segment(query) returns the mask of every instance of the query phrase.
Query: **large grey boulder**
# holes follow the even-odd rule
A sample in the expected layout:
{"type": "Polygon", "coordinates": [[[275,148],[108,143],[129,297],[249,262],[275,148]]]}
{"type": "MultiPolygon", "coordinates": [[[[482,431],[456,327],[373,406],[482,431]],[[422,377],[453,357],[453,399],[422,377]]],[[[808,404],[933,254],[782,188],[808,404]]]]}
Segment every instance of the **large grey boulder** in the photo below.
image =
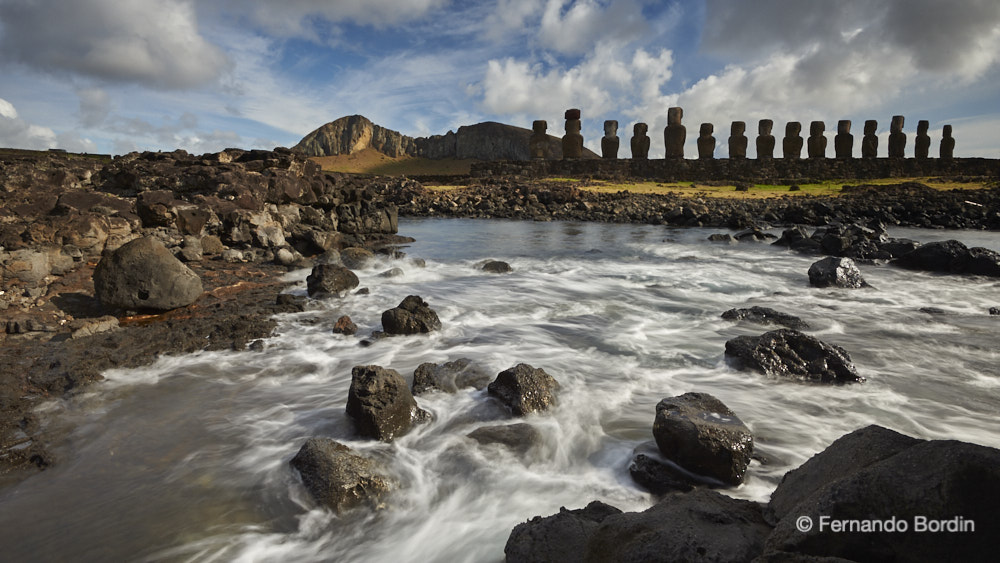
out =
{"type": "Polygon", "coordinates": [[[307,279],[307,292],[310,297],[321,297],[331,295],[342,296],[359,285],[359,278],[349,269],[343,266],[331,264],[319,264],[314,267],[307,279]]]}
{"type": "Polygon", "coordinates": [[[429,332],[441,329],[441,323],[436,312],[432,310],[426,302],[418,296],[412,295],[405,298],[398,307],[383,312],[381,319],[384,331],[388,334],[395,335],[409,335],[429,332]]]}
{"type": "Polygon", "coordinates": [[[203,285],[198,275],[180,261],[158,240],[148,237],[144,237],[129,242],[101,259],[94,272],[95,295],[106,306],[127,309],[143,309],[168,310],[189,305],[203,293],[203,285]]]}
{"type": "Polygon", "coordinates": [[[504,549],[507,563],[577,563],[585,560],[590,539],[600,523],[610,516],[622,513],[619,509],[598,501],[593,501],[583,509],[569,510],[561,507],[559,513],[545,517],[537,516],[526,522],[519,524],[512,530],[504,549]]]}
{"type": "Polygon", "coordinates": [[[653,428],[653,434],[660,452],[667,458],[693,473],[710,477],[731,485],[737,485],[742,482],[753,451],[753,437],[748,427],[724,404],[712,395],[704,393],[687,393],[680,396],[662,399],[657,405],[653,428]]]}
{"type": "Polygon", "coordinates": [[[742,367],[747,367],[769,375],[789,377],[831,383],[842,383],[863,382],[864,378],[858,374],[847,352],[841,347],[825,343],[813,337],[792,329],[780,329],[757,336],[740,336],[726,342],[725,354],[733,358],[742,367]]]}
{"type": "Polygon", "coordinates": [[[483,389],[491,382],[491,377],[471,360],[467,358],[461,358],[454,361],[438,364],[428,362],[419,365],[415,371],[413,377],[412,392],[418,395],[432,390],[436,390],[453,393],[462,388],[483,389]]]}
{"type": "Polygon", "coordinates": [[[419,408],[402,376],[394,370],[374,365],[355,366],[352,370],[352,379],[345,412],[354,420],[357,431],[362,436],[388,442],[407,433],[415,423],[429,419],[429,413],[419,408]]]}
{"type": "Polygon", "coordinates": [[[542,369],[522,363],[515,366],[498,374],[495,380],[488,385],[488,394],[496,397],[511,410],[514,415],[520,416],[549,409],[556,403],[556,392],[559,388],[558,382],[542,369]]]}
{"type": "Polygon", "coordinates": [[[849,258],[827,257],[816,262],[810,266],[808,273],[810,284],[815,287],[823,288],[827,287],[856,288],[869,287],[853,260],[849,258]]]}
{"type": "Polygon", "coordinates": [[[368,504],[378,507],[381,499],[393,487],[393,480],[387,476],[385,469],[376,461],[359,455],[348,447],[328,438],[309,438],[290,462],[293,467],[299,471],[304,485],[317,502],[338,512],[363,504],[368,504]]]}

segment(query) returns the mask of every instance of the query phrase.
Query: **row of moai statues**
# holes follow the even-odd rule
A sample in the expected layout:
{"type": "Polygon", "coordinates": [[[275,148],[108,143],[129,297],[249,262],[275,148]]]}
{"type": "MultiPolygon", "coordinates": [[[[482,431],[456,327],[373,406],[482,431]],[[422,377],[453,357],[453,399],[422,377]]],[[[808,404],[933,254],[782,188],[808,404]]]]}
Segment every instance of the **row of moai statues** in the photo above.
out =
{"type": "MultiPolygon", "coordinates": [[[[782,157],[788,159],[800,159],[804,144],[809,158],[826,158],[828,140],[825,136],[825,122],[814,121],[810,123],[810,135],[805,142],[801,136],[801,123],[788,121],[782,143],[782,157]]],[[[687,129],[681,124],[683,108],[673,107],[668,109],[668,124],[664,130],[665,158],[683,158],[687,129]]],[[[583,137],[581,133],[581,113],[578,108],[565,111],[566,133],[562,140],[563,158],[581,158],[583,154],[583,137]]],[[[772,134],[773,120],[763,119],[758,122],[758,136],[756,140],[757,159],[773,159],[777,140],[772,134]]],[[[532,158],[549,159],[547,122],[543,120],[533,121],[533,132],[529,141],[529,150],[532,158]]],[[[852,159],[854,143],[850,120],[840,120],[834,142],[835,157],[839,159],[852,159]]],[[[903,158],[907,139],[903,132],[904,116],[894,116],[891,121],[887,155],[891,158],[903,158]]],[[[745,159],[748,145],[745,122],[733,121],[729,141],[729,159],[745,159]]],[[[602,157],[606,159],[618,159],[619,139],[617,135],[618,121],[608,119],[604,124],[605,134],[601,141],[602,157]]],[[[647,159],[650,143],[647,123],[635,123],[631,143],[632,159],[647,159]]],[[[697,141],[699,159],[713,159],[716,145],[712,123],[702,123],[697,141]]],[[[878,149],[877,120],[866,120],[861,147],[862,158],[876,158],[878,149]]],[[[918,159],[928,159],[931,142],[928,132],[929,122],[921,119],[918,123],[913,156],[918,159]]],[[[938,154],[941,159],[953,159],[955,140],[952,136],[952,125],[944,125],[938,154]]]]}

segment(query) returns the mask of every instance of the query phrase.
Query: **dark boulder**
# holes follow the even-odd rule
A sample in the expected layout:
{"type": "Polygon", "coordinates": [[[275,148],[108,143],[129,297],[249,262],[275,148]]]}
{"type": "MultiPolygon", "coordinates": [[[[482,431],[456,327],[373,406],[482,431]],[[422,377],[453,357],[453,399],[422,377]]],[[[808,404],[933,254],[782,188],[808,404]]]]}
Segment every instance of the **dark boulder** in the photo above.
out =
{"type": "Polygon", "coordinates": [[[519,524],[512,530],[504,549],[507,563],[555,563],[559,562],[574,563],[585,561],[591,537],[601,523],[610,516],[621,514],[619,509],[598,501],[593,501],[583,509],[569,510],[563,507],[557,514],[545,517],[537,516],[526,522],[519,524]]]}
{"type": "Polygon", "coordinates": [[[349,269],[343,266],[328,264],[320,264],[313,267],[311,274],[307,278],[307,292],[310,297],[321,297],[331,295],[342,296],[352,289],[358,286],[360,282],[359,278],[349,269]]]}
{"type": "Polygon", "coordinates": [[[388,334],[399,335],[409,335],[429,332],[441,329],[441,323],[436,312],[431,309],[427,303],[418,296],[412,295],[407,297],[395,308],[383,312],[381,319],[384,331],[388,334]]]}
{"type": "Polygon", "coordinates": [[[1000,315],[1000,307],[991,307],[989,310],[989,314],[992,315],[1000,315]]]}
{"type": "Polygon", "coordinates": [[[360,456],[348,447],[328,438],[309,438],[291,461],[291,465],[300,473],[304,485],[317,502],[339,512],[363,504],[368,504],[378,508],[382,497],[393,487],[393,482],[382,466],[373,460],[360,456]]]}
{"type": "Polygon", "coordinates": [[[965,269],[964,273],[994,277],[1000,277],[1000,253],[992,250],[980,247],[975,247],[968,250],[970,257],[965,269]]]}
{"type": "Polygon", "coordinates": [[[357,326],[348,315],[343,315],[337,319],[332,330],[333,333],[341,334],[349,336],[356,334],[358,330],[357,326]]]}
{"type": "Polygon", "coordinates": [[[810,325],[798,317],[769,308],[757,306],[747,308],[736,308],[728,310],[721,315],[723,319],[736,321],[743,320],[763,325],[771,325],[775,324],[796,330],[801,330],[808,329],[810,325]]]}
{"type": "Polygon", "coordinates": [[[495,380],[488,385],[488,394],[496,397],[510,409],[514,415],[521,416],[534,412],[546,410],[554,405],[556,401],[555,393],[559,388],[559,383],[542,369],[522,363],[515,366],[498,374],[495,380]]]}
{"type": "Polygon", "coordinates": [[[639,513],[624,513],[607,516],[590,536],[585,562],[611,561],[651,561],[748,562],[762,553],[765,539],[771,530],[762,517],[760,505],[749,501],[735,499],[707,489],[697,489],[687,493],[674,493],[666,496],[651,508],[639,513]]]}
{"type": "Polygon", "coordinates": [[[354,421],[357,431],[362,436],[388,442],[399,436],[406,434],[415,423],[429,419],[430,414],[419,408],[404,380],[398,372],[375,365],[355,366],[352,370],[352,379],[346,409],[347,413],[354,421]]]}
{"type": "Polygon", "coordinates": [[[808,271],[809,280],[812,286],[823,288],[827,287],[856,288],[869,287],[853,260],[848,258],[827,257],[812,264],[808,271]]]}
{"type": "Polygon", "coordinates": [[[899,257],[893,263],[904,268],[949,273],[963,273],[996,277],[1000,277],[1000,254],[992,250],[978,247],[970,249],[960,242],[955,240],[927,243],[906,254],[899,257]]]}
{"type": "Polygon", "coordinates": [[[798,225],[783,231],[781,237],[771,244],[777,246],[794,247],[795,244],[810,238],[805,226],[798,225]]]}
{"type": "Polygon", "coordinates": [[[499,444],[521,455],[526,453],[541,441],[541,434],[534,426],[524,423],[517,423],[513,424],[480,427],[467,435],[481,444],[499,444]]]}
{"type": "Polygon", "coordinates": [[[124,309],[143,309],[168,310],[189,305],[202,295],[203,289],[201,279],[178,259],[161,243],[156,239],[145,237],[132,241],[103,257],[95,269],[93,277],[96,297],[106,306],[124,309]]]}
{"type": "Polygon", "coordinates": [[[374,253],[364,248],[351,247],[341,250],[339,256],[341,261],[344,266],[352,270],[364,268],[371,264],[375,261],[375,257],[374,253]]]}
{"type": "Polygon", "coordinates": [[[486,272],[498,274],[509,273],[513,271],[512,267],[507,262],[492,260],[488,260],[481,266],[481,270],[486,272]]]}
{"type": "Polygon", "coordinates": [[[702,480],[698,480],[694,475],[666,459],[660,459],[660,455],[652,453],[639,453],[634,456],[629,468],[630,475],[636,483],[656,496],[660,496],[674,492],[686,492],[692,490],[696,485],[709,484],[702,480]]]}
{"type": "Polygon", "coordinates": [[[739,241],[730,234],[726,233],[716,233],[709,236],[708,239],[710,242],[714,242],[731,244],[735,244],[739,241]]]}
{"type": "Polygon", "coordinates": [[[769,375],[789,377],[831,383],[844,383],[863,382],[864,378],[858,374],[847,352],[841,347],[827,344],[813,337],[792,329],[780,329],[757,336],[740,336],[726,342],[725,354],[733,358],[743,367],[747,367],[769,375]]]}
{"type": "Polygon", "coordinates": [[[412,392],[418,395],[433,390],[438,390],[450,393],[454,393],[463,388],[470,388],[480,389],[485,388],[490,382],[491,376],[467,358],[460,359],[442,364],[424,363],[418,366],[414,373],[413,379],[412,392]]]}
{"type": "Polygon", "coordinates": [[[723,403],[711,395],[703,393],[687,393],[680,396],[662,399],[657,405],[653,428],[653,434],[660,452],[667,458],[687,470],[699,475],[704,475],[728,484],[737,485],[742,482],[753,451],[753,437],[748,427],[723,403]]]}

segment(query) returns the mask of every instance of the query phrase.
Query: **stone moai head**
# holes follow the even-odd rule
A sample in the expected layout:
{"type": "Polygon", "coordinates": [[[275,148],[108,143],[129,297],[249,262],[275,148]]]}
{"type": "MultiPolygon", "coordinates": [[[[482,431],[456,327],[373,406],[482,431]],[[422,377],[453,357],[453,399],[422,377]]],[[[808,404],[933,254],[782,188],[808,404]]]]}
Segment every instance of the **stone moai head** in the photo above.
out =
{"type": "Polygon", "coordinates": [[[668,109],[668,125],[680,125],[682,120],[683,114],[683,109],[680,107],[672,107],[668,109]]]}
{"type": "Polygon", "coordinates": [[[714,131],[714,125],[711,123],[702,123],[700,126],[700,136],[705,137],[711,136],[714,131]]]}
{"type": "Polygon", "coordinates": [[[746,127],[745,122],[741,121],[734,121],[731,125],[731,136],[740,136],[744,135],[746,127]]]}
{"type": "Polygon", "coordinates": [[[892,117],[890,128],[891,133],[901,133],[903,129],[904,125],[904,116],[900,115],[897,115],[892,117]]]}
{"type": "Polygon", "coordinates": [[[565,120],[577,120],[581,119],[581,109],[569,109],[565,111],[565,120]]]}
{"type": "Polygon", "coordinates": [[[640,122],[634,125],[633,130],[634,135],[638,137],[646,136],[648,132],[648,124],[640,122]]]}
{"type": "Polygon", "coordinates": [[[801,131],[801,123],[797,122],[789,122],[786,124],[785,135],[787,137],[796,137],[800,135],[801,131]]]}
{"type": "Polygon", "coordinates": [[[812,121],[810,125],[810,135],[815,137],[823,135],[825,131],[825,123],[822,121],[812,121]]]}
{"type": "Polygon", "coordinates": [[[917,127],[917,133],[920,135],[926,135],[928,131],[929,127],[929,121],[925,120],[919,120],[917,127]]]}
{"type": "Polygon", "coordinates": [[[609,137],[613,137],[617,135],[618,124],[618,120],[606,120],[604,123],[604,129],[605,135],[609,137]]]}
{"type": "Polygon", "coordinates": [[[758,131],[759,135],[766,136],[771,135],[773,126],[773,121],[769,119],[763,119],[758,121],[758,131]]]}
{"type": "Polygon", "coordinates": [[[864,126],[864,135],[875,135],[877,128],[877,120],[866,120],[864,126]]]}
{"type": "Polygon", "coordinates": [[[534,133],[541,134],[545,134],[547,129],[547,121],[543,120],[535,120],[532,124],[532,129],[534,133]]]}
{"type": "Polygon", "coordinates": [[[838,134],[845,135],[850,134],[851,130],[851,126],[852,122],[849,120],[839,120],[838,123],[838,134]]]}
{"type": "Polygon", "coordinates": [[[942,133],[943,137],[948,138],[952,137],[952,125],[944,125],[942,131],[942,133]]]}

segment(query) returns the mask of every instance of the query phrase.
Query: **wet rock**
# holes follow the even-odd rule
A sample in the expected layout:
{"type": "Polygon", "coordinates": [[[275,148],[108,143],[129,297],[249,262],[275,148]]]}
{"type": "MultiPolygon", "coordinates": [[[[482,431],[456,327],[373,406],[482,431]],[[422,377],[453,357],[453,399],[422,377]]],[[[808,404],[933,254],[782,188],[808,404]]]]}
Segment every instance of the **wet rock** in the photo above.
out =
{"type": "Polygon", "coordinates": [[[555,393],[559,388],[559,383],[542,369],[522,363],[515,366],[498,374],[495,380],[488,385],[488,394],[496,397],[509,408],[515,416],[520,416],[549,409],[556,403],[555,393]]]}
{"type": "Polygon", "coordinates": [[[403,276],[404,272],[401,268],[395,267],[380,273],[377,275],[381,278],[394,278],[403,276]]]}
{"type": "Polygon", "coordinates": [[[328,438],[309,438],[290,462],[293,467],[299,471],[304,485],[317,502],[337,512],[366,504],[376,507],[380,507],[381,499],[392,489],[393,481],[381,465],[374,460],[361,456],[346,446],[328,438]]]}
{"type": "Polygon", "coordinates": [[[735,359],[739,365],[770,375],[796,378],[806,380],[813,380],[826,383],[842,383],[863,382],[864,378],[859,376],[847,352],[841,347],[827,344],[813,337],[792,329],[780,329],[757,336],[740,336],[726,342],[725,354],[735,359]]]}
{"type": "Polygon", "coordinates": [[[284,293],[276,295],[275,304],[279,309],[279,312],[301,312],[305,310],[305,298],[295,295],[284,293]]]}
{"type": "Polygon", "coordinates": [[[195,273],[173,256],[167,248],[156,239],[145,237],[128,243],[101,259],[94,271],[95,296],[106,306],[124,309],[141,309],[168,310],[189,305],[202,295],[203,288],[201,280],[195,273]]]}
{"type": "Polygon", "coordinates": [[[512,267],[507,262],[492,260],[488,260],[482,265],[481,270],[486,272],[498,274],[509,273],[513,271],[512,267]]]}
{"type": "Polygon", "coordinates": [[[717,233],[709,236],[708,239],[710,242],[714,242],[731,244],[735,244],[739,241],[730,234],[726,233],[717,233]]]}
{"type": "Polygon", "coordinates": [[[1000,315],[1000,307],[991,307],[989,310],[989,314],[992,315],[1000,315]]]}
{"type": "Polygon", "coordinates": [[[737,485],[742,482],[753,451],[753,437],[748,427],[723,403],[711,395],[704,393],[687,393],[680,396],[662,399],[657,405],[653,428],[653,434],[660,452],[668,459],[675,462],[683,468],[699,475],[704,475],[728,484],[737,485]]]}
{"type": "Polygon", "coordinates": [[[433,390],[437,390],[452,393],[464,388],[483,389],[490,383],[491,377],[471,360],[467,358],[460,359],[438,365],[430,362],[419,365],[414,373],[413,379],[412,392],[417,395],[433,390]]]}
{"type": "Polygon", "coordinates": [[[869,287],[853,260],[849,258],[827,257],[812,264],[808,271],[811,286],[822,288],[828,287],[853,288],[869,287]]]}
{"type": "Polygon", "coordinates": [[[440,330],[441,324],[436,312],[431,309],[428,304],[418,296],[412,295],[407,297],[395,308],[383,312],[381,319],[384,331],[389,334],[396,335],[409,335],[423,333],[428,333],[435,330],[440,330]]]}
{"type": "Polygon", "coordinates": [[[636,483],[656,496],[661,496],[673,492],[686,492],[692,490],[697,484],[702,484],[689,473],[668,460],[660,459],[652,454],[640,453],[634,456],[629,468],[629,472],[632,478],[636,483]]]}
{"type": "MultiPolygon", "coordinates": [[[[949,440],[922,441],[907,447],[904,439],[886,436],[883,428],[867,446],[860,444],[854,451],[870,450],[871,461],[862,467],[851,466],[843,477],[825,483],[787,511],[766,542],[766,551],[790,552],[863,561],[984,561],[996,559],[996,536],[1000,533],[1000,522],[995,517],[996,499],[1000,497],[1000,450],[979,445],[949,440]],[[905,521],[907,528],[905,532],[846,533],[821,524],[822,517],[840,521],[905,521]],[[795,526],[801,517],[809,517],[814,524],[810,531],[803,533],[795,526]],[[881,444],[888,441],[891,451],[877,451],[881,444]]],[[[808,471],[827,475],[836,474],[823,466],[827,463],[846,465],[835,456],[822,453],[815,457],[808,471]]]]}
{"type": "Polygon", "coordinates": [[[343,315],[337,319],[332,330],[333,333],[341,334],[350,336],[356,334],[358,330],[357,326],[348,315],[343,315]]]}
{"type": "Polygon", "coordinates": [[[692,492],[668,494],[654,506],[640,513],[622,513],[606,517],[592,534],[589,541],[586,561],[688,561],[711,562],[748,562],[763,551],[764,541],[771,529],[763,519],[760,506],[752,502],[735,499],[707,489],[696,489],[692,492]]]}
{"type": "Polygon", "coordinates": [[[481,444],[499,444],[521,455],[526,454],[530,449],[541,441],[541,434],[534,426],[524,423],[517,423],[508,425],[490,426],[485,426],[477,429],[467,435],[481,444]]]}
{"type": "Polygon", "coordinates": [[[504,549],[507,563],[531,563],[580,562],[586,560],[590,540],[600,523],[610,516],[622,513],[619,509],[598,501],[593,501],[583,509],[569,510],[561,507],[559,513],[545,517],[537,516],[526,522],[519,524],[512,530],[504,549]]]}
{"type": "Polygon", "coordinates": [[[351,247],[341,250],[339,256],[340,260],[343,265],[351,270],[362,269],[372,264],[375,260],[375,254],[365,248],[351,247]]]}
{"type": "Polygon", "coordinates": [[[969,248],[959,241],[955,240],[927,243],[910,252],[899,257],[893,263],[905,268],[937,272],[982,275],[994,277],[1000,277],[1000,253],[984,248],[969,248]]]}
{"type": "Polygon", "coordinates": [[[757,306],[747,308],[736,308],[728,310],[721,315],[723,319],[736,321],[743,320],[763,325],[770,325],[777,324],[791,329],[798,330],[808,329],[810,325],[798,317],[769,308],[757,306]]]}
{"type": "Polygon", "coordinates": [[[429,419],[430,414],[419,408],[404,380],[398,372],[375,365],[355,366],[352,370],[352,379],[346,409],[349,416],[353,419],[358,433],[362,436],[388,442],[408,432],[415,423],[429,419]]]}
{"type": "Polygon", "coordinates": [[[744,242],[763,241],[776,239],[777,237],[758,228],[752,228],[737,233],[734,237],[737,241],[744,242]]]}
{"type": "Polygon", "coordinates": [[[784,230],[781,235],[772,245],[777,246],[794,247],[796,244],[809,239],[809,235],[805,227],[798,225],[794,226],[794,227],[784,230]]]}
{"type": "Polygon", "coordinates": [[[342,296],[359,285],[359,278],[349,269],[343,266],[327,264],[319,264],[313,268],[311,273],[307,278],[307,292],[310,297],[337,296],[342,296]]]}

